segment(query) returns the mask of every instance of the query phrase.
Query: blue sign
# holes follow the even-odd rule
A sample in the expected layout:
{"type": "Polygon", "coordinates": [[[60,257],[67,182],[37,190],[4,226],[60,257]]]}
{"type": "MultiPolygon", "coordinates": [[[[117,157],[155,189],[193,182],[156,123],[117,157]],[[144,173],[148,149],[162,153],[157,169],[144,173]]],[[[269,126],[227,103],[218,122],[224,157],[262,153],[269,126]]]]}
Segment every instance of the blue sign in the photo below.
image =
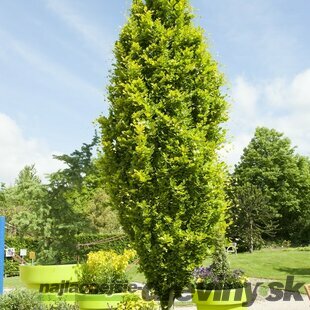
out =
{"type": "Polygon", "coordinates": [[[3,294],[3,287],[4,269],[4,254],[5,234],[5,217],[1,216],[0,217],[0,294],[3,294]]]}

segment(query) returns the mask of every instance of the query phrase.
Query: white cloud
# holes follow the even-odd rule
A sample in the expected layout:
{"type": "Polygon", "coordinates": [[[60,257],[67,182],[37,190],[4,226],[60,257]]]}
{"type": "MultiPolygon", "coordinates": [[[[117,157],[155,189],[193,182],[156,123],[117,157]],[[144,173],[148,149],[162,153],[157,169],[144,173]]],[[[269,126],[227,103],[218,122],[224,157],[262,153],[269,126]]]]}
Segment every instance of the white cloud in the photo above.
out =
{"type": "Polygon", "coordinates": [[[310,69],[307,69],[297,75],[291,79],[284,79],[279,78],[269,82],[265,89],[266,93],[266,98],[270,106],[276,106],[292,110],[292,113],[298,109],[298,111],[310,111],[310,69]]]}
{"type": "Polygon", "coordinates": [[[232,135],[231,142],[231,150],[225,156],[226,161],[231,165],[236,164],[240,158],[243,150],[247,145],[252,137],[257,126],[264,126],[278,130],[291,139],[293,146],[297,146],[297,152],[307,156],[310,156],[310,69],[307,69],[288,79],[282,78],[278,78],[268,81],[262,81],[258,83],[252,83],[243,77],[237,77],[233,85],[232,97],[233,101],[231,114],[231,118],[229,124],[230,134],[232,135]]]}
{"type": "Polygon", "coordinates": [[[243,128],[247,127],[251,124],[252,120],[256,118],[257,114],[257,102],[259,98],[260,94],[260,89],[252,85],[242,77],[237,77],[233,86],[232,97],[231,117],[231,121],[234,127],[238,128],[242,127],[243,128]]]}
{"type": "Polygon", "coordinates": [[[310,69],[307,70],[297,75],[292,82],[291,89],[291,97],[292,103],[294,103],[305,109],[310,112],[310,69]]]}
{"type": "Polygon", "coordinates": [[[248,83],[245,79],[241,77],[237,77],[235,84],[235,86],[233,92],[233,99],[235,103],[238,108],[238,110],[242,111],[248,115],[252,115],[251,116],[255,115],[256,111],[256,106],[259,95],[259,90],[255,87],[248,83]]]}
{"type": "Polygon", "coordinates": [[[288,97],[287,96],[286,82],[285,79],[281,78],[276,78],[278,79],[274,79],[271,83],[266,85],[265,88],[265,95],[268,99],[269,103],[270,106],[271,104],[274,108],[278,107],[281,108],[285,102],[284,98],[288,97]]]}
{"type": "Polygon", "coordinates": [[[40,177],[44,178],[45,174],[53,172],[62,167],[62,164],[58,161],[52,158],[52,154],[56,154],[58,152],[53,152],[45,145],[36,139],[31,138],[31,139],[25,137],[20,128],[15,121],[5,114],[0,113],[0,182],[4,182],[11,185],[21,169],[26,165],[35,164],[37,170],[40,177]]]}

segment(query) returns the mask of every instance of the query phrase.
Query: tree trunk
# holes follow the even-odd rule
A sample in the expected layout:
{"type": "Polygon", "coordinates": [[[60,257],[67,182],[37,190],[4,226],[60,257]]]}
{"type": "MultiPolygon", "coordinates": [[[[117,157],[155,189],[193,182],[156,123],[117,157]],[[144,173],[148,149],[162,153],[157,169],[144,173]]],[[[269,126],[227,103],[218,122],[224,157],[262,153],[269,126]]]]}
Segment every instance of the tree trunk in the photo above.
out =
{"type": "Polygon", "coordinates": [[[253,253],[254,249],[253,240],[253,221],[251,218],[250,223],[250,253],[253,253]]]}
{"type": "Polygon", "coordinates": [[[161,309],[164,310],[169,310],[173,308],[174,304],[175,295],[174,290],[170,290],[169,294],[169,298],[168,301],[164,300],[166,301],[161,301],[161,309]]]}

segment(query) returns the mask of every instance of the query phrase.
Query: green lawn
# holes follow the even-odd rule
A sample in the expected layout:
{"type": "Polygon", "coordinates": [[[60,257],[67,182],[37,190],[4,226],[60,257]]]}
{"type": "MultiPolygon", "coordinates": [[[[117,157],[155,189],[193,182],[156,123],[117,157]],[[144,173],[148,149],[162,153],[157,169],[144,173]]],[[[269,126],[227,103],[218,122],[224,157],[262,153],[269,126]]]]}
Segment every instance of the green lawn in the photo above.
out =
{"type": "Polygon", "coordinates": [[[296,281],[310,283],[310,248],[303,248],[303,250],[291,248],[287,249],[265,249],[251,253],[244,253],[235,255],[231,254],[229,258],[232,268],[240,268],[244,270],[249,277],[261,278],[277,280],[285,280],[287,275],[291,275],[295,276],[296,281]]]}
{"type": "MultiPolygon", "coordinates": [[[[240,269],[244,270],[247,276],[251,278],[260,278],[280,281],[284,283],[287,275],[292,275],[296,278],[294,282],[301,282],[310,283],[310,247],[307,248],[265,249],[251,253],[240,253],[236,255],[232,254],[229,255],[229,260],[233,269],[240,269]]],[[[141,282],[145,281],[144,275],[138,272],[138,266],[132,266],[128,273],[130,277],[133,281],[141,282]]],[[[210,259],[206,259],[205,265],[210,265],[210,259]]]]}
{"type": "Polygon", "coordinates": [[[138,265],[132,265],[130,266],[129,267],[127,273],[129,277],[130,281],[144,283],[146,282],[144,274],[139,272],[138,269],[138,265]]]}
{"type": "Polygon", "coordinates": [[[23,287],[23,286],[22,282],[21,282],[19,277],[6,277],[8,278],[4,278],[4,288],[19,288],[23,287]]]}
{"type": "MultiPolygon", "coordinates": [[[[232,269],[241,269],[245,271],[246,275],[250,278],[260,278],[264,279],[277,280],[285,285],[286,276],[290,275],[294,276],[294,283],[299,282],[305,282],[306,284],[310,284],[310,247],[305,248],[265,249],[251,253],[230,254],[229,259],[232,269]]],[[[304,287],[301,292],[305,293],[304,287]]],[[[207,259],[205,263],[210,263],[207,259]]]]}
{"type": "MultiPolygon", "coordinates": [[[[229,255],[229,260],[233,269],[239,268],[244,270],[247,276],[251,278],[261,278],[265,279],[278,280],[284,284],[287,275],[293,275],[295,279],[294,283],[299,282],[304,282],[310,285],[310,247],[306,248],[271,249],[264,249],[259,251],[255,251],[253,254],[247,253],[240,253],[236,255],[233,254],[229,255]]],[[[145,282],[145,278],[143,274],[139,273],[137,265],[131,265],[128,272],[131,281],[140,282],[145,282]]],[[[8,288],[21,287],[22,285],[18,277],[14,277],[10,278],[5,278],[4,283],[4,287],[8,288]]],[[[205,260],[206,265],[210,263],[210,260],[205,260]]]]}

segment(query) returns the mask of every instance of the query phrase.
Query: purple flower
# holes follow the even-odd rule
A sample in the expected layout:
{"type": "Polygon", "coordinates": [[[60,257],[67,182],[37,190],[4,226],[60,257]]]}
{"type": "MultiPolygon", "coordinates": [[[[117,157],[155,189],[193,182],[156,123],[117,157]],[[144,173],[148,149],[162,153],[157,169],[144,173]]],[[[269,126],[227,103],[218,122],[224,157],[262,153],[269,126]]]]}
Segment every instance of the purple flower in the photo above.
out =
{"type": "Polygon", "coordinates": [[[212,274],[212,272],[211,267],[198,267],[200,268],[195,268],[194,273],[193,271],[193,276],[196,278],[200,278],[204,279],[211,276],[212,274]]]}

